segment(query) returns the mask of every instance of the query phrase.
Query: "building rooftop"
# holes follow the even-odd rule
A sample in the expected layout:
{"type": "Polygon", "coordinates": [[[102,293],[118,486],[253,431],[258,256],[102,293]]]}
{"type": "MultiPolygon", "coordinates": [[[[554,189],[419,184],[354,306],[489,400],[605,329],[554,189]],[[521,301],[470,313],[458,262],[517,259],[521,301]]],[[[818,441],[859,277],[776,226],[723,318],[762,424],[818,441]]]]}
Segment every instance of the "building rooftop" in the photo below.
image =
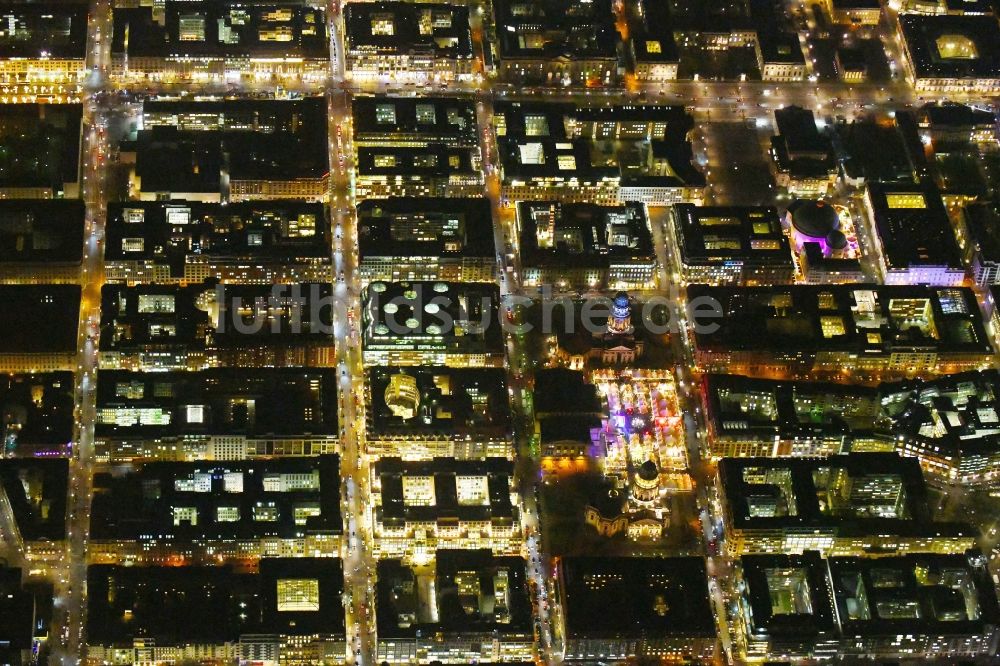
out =
{"type": "Polygon", "coordinates": [[[841,166],[846,176],[852,179],[864,178],[869,183],[892,183],[913,184],[928,174],[928,166],[924,146],[919,137],[917,124],[912,114],[902,111],[896,111],[891,118],[865,118],[846,124],[837,124],[836,129],[841,166]]]}
{"type": "Polygon", "coordinates": [[[925,380],[914,379],[895,383],[884,383],[879,386],[880,408],[878,426],[891,435],[915,441],[947,456],[958,456],[964,454],[992,454],[1000,445],[1000,374],[995,368],[980,372],[966,372],[925,380]]]}
{"type": "Polygon", "coordinates": [[[563,604],[567,637],[578,639],[658,639],[664,636],[715,636],[716,627],[709,598],[708,583],[704,559],[700,557],[577,557],[563,557],[559,564],[559,576],[564,595],[563,604]]]}
{"type": "Polygon", "coordinates": [[[920,125],[928,127],[932,129],[988,127],[995,130],[997,121],[996,116],[990,111],[983,109],[956,103],[939,103],[935,104],[927,104],[919,108],[918,114],[920,125]]]}
{"type": "Polygon", "coordinates": [[[0,21],[6,28],[0,32],[0,58],[55,59],[66,59],[83,60],[85,56],[88,7],[86,3],[25,3],[5,2],[0,5],[0,21]]]}
{"type": "Polygon", "coordinates": [[[362,201],[357,205],[359,253],[362,259],[373,257],[494,257],[496,250],[494,240],[490,206],[488,199],[413,197],[394,198],[362,201]]]}
{"type": "Polygon", "coordinates": [[[295,3],[253,4],[212,0],[193,6],[184,1],[168,0],[158,6],[115,7],[112,54],[134,58],[153,57],[226,57],[327,59],[329,50],[324,9],[295,3]]]}
{"type": "Polygon", "coordinates": [[[534,410],[537,415],[582,414],[599,415],[603,413],[603,404],[598,395],[597,387],[587,381],[583,372],[564,368],[539,369],[535,377],[534,410]]]}
{"type": "Polygon", "coordinates": [[[734,375],[706,374],[703,385],[707,421],[716,436],[745,437],[750,436],[762,439],[825,436],[842,436],[872,429],[875,415],[878,410],[878,394],[875,389],[864,386],[814,382],[784,381],[734,375]]]}
{"type": "Polygon", "coordinates": [[[560,59],[585,60],[600,58],[611,60],[615,58],[618,36],[615,30],[615,21],[611,0],[598,0],[582,3],[569,0],[500,0],[494,4],[500,59],[528,58],[549,61],[560,59]]]}
{"type": "Polygon", "coordinates": [[[91,537],[96,540],[113,541],[151,540],[159,543],[181,545],[192,542],[259,539],[271,537],[288,539],[303,535],[337,535],[343,530],[340,508],[339,475],[339,457],[333,454],[299,458],[278,458],[256,461],[204,462],[150,462],[140,467],[95,474],[94,495],[91,513],[91,537]]]}
{"type": "Polygon", "coordinates": [[[819,634],[832,634],[835,630],[835,619],[825,563],[817,551],[807,551],[799,555],[776,554],[760,555],[745,555],[740,558],[740,568],[743,580],[742,615],[747,622],[750,635],[757,639],[767,639],[778,642],[806,639],[815,641],[819,634]]]}
{"type": "MultiPolygon", "coordinates": [[[[427,143],[442,142],[450,145],[477,146],[478,130],[474,102],[470,99],[435,97],[419,97],[356,96],[352,100],[352,118],[353,140],[356,145],[365,145],[369,143],[388,143],[395,146],[406,144],[421,145],[427,143]]],[[[365,3],[349,7],[344,11],[361,10],[365,8],[378,7],[377,3],[365,3]]],[[[391,4],[425,9],[437,6],[425,4],[412,5],[400,2],[391,4]]]]}
{"type": "Polygon", "coordinates": [[[472,59],[472,42],[468,8],[464,6],[432,3],[382,2],[347,4],[344,8],[345,48],[350,54],[391,56],[398,55],[427,55],[437,58],[472,59]]]}
{"type": "Polygon", "coordinates": [[[899,18],[902,39],[917,78],[992,79],[1000,78],[1000,29],[996,17],[991,15],[975,16],[903,14],[899,18]]]}
{"type": "Polygon", "coordinates": [[[960,249],[956,240],[950,219],[940,193],[934,185],[886,185],[869,183],[867,190],[867,197],[871,204],[874,226],[886,266],[891,270],[905,270],[912,267],[930,265],[961,269],[964,265],[960,249]]]}
{"type": "Polygon", "coordinates": [[[1000,622],[1000,610],[994,585],[981,554],[971,551],[966,554],[941,554],[923,553],[881,558],[833,557],[828,560],[833,594],[841,631],[845,637],[882,636],[895,636],[903,634],[938,635],[981,635],[994,630],[1000,622]]]}
{"type": "Polygon", "coordinates": [[[993,202],[969,203],[963,210],[963,218],[968,236],[968,242],[975,248],[981,262],[1000,262],[1000,203],[993,202]]]}
{"type": "Polygon", "coordinates": [[[249,260],[289,262],[305,258],[330,259],[329,226],[323,204],[280,200],[221,204],[193,202],[117,202],[109,204],[106,227],[105,259],[113,261],[150,261],[169,265],[172,276],[183,277],[185,264],[192,255],[205,256],[221,260],[249,260]]]}
{"type": "Polygon", "coordinates": [[[78,183],[81,140],[82,105],[78,104],[46,104],[5,104],[0,107],[0,188],[51,188],[56,194],[63,192],[65,183],[78,183]]]}
{"type": "Polygon", "coordinates": [[[718,330],[694,334],[698,350],[715,351],[809,352],[838,351],[874,354],[913,349],[935,350],[941,352],[993,353],[974,294],[967,288],[937,288],[924,286],[852,284],[823,286],[805,285],[762,287],[711,287],[704,285],[689,285],[687,290],[689,303],[704,295],[720,303],[722,316],[712,321],[718,324],[718,330]]]}
{"type": "Polygon", "coordinates": [[[0,201],[0,263],[24,263],[45,262],[78,264],[82,261],[84,228],[84,205],[81,199],[45,199],[37,200],[7,199],[0,201]]]}
{"type": "Polygon", "coordinates": [[[445,353],[469,353],[482,354],[501,353],[503,346],[498,317],[499,301],[499,288],[493,283],[398,282],[389,283],[377,281],[367,287],[363,296],[363,337],[365,350],[398,350],[423,349],[445,353]]]}
{"type": "Polygon", "coordinates": [[[7,309],[4,326],[0,332],[0,353],[20,354],[73,353],[77,346],[77,331],[79,320],[81,288],[75,285],[50,284],[46,285],[0,285],[0,300],[7,309]]]}
{"type": "Polygon", "coordinates": [[[0,568],[0,659],[6,664],[21,664],[20,652],[32,649],[34,637],[44,638],[48,636],[52,615],[53,598],[51,585],[23,582],[25,572],[19,568],[7,567],[5,563],[0,568]]]}
{"type": "Polygon", "coordinates": [[[374,492],[380,494],[381,502],[377,509],[377,521],[384,524],[443,520],[482,521],[500,520],[509,522],[517,519],[517,508],[512,502],[514,463],[502,458],[488,458],[484,460],[459,460],[452,458],[438,458],[422,461],[413,461],[383,456],[373,466],[374,492]]]}
{"type": "Polygon", "coordinates": [[[618,179],[622,184],[644,184],[664,187],[703,186],[706,178],[694,167],[692,146],[687,138],[695,123],[681,106],[630,105],[590,107],[548,103],[499,102],[495,105],[493,122],[496,130],[503,182],[508,183],[538,178],[573,179],[589,182],[618,179]]]}
{"type": "Polygon", "coordinates": [[[127,438],[137,436],[147,438],[241,434],[254,437],[337,435],[336,370],[313,368],[243,368],[233,367],[197,371],[148,373],[111,370],[99,370],[97,380],[97,419],[94,432],[97,437],[127,438]]]}
{"type": "Polygon", "coordinates": [[[821,177],[836,171],[836,163],[831,142],[818,131],[813,111],[796,106],[789,106],[775,110],[774,115],[778,134],[771,139],[771,152],[780,171],[787,172],[794,177],[821,177]]]}
{"type": "Polygon", "coordinates": [[[505,371],[494,368],[454,368],[422,366],[411,368],[372,367],[367,370],[367,386],[369,394],[367,409],[367,431],[369,437],[430,436],[451,437],[506,437],[510,435],[511,424],[505,371]]]}
{"type": "Polygon", "coordinates": [[[56,447],[66,450],[73,438],[74,420],[74,383],[73,374],[69,372],[54,372],[41,374],[0,374],[0,402],[3,406],[5,431],[3,453],[10,456],[26,456],[56,447]]]}
{"type": "Polygon", "coordinates": [[[195,350],[213,347],[245,347],[266,344],[325,344],[332,341],[332,285],[328,283],[306,283],[299,285],[223,285],[208,282],[186,286],[166,285],[145,285],[131,286],[107,284],[102,287],[101,328],[100,351],[126,351],[144,348],[188,347],[195,350]]]}
{"type": "Polygon", "coordinates": [[[668,3],[654,0],[638,0],[631,5],[632,13],[629,17],[629,33],[633,54],[637,63],[679,63],[679,53],[676,43],[668,3]]]}
{"type": "Polygon", "coordinates": [[[617,262],[641,259],[656,261],[645,208],[642,204],[633,202],[617,206],[603,206],[587,203],[572,203],[523,201],[517,203],[517,216],[520,229],[520,255],[523,266],[572,267],[588,266],[605,268],[617,262]]]}
{"type": "Polygon", "coordinates": [[[927,493],[918,460],[911,457],[901,457],[894,453],[861,453],[820,458],[722,458],[719,463],[719,478],[725,512],[732,522],[731,528],[746,530],[797,529],[833,530],[842,536],[891,534],[905,536],[928,534],[970,535],[975,533],[974,528],[962,524],[932,521],[927,499],[927,493]]]}
{"type": "Polygon", "coordinates": [[[711,206],[699,207],[692,204],[676,204],[673,208],[673,217],[679,243],[682,263],[689,265],[719,264],[730,261],[737,260],[753,264],[792,267],[791,251],[776,209],[770,206],[751,207],[741,206],[711,206]]]}
{"type": "Polygon", "coordinates": [[[531,634],[531,604],[528,594],[525,561],[519,557],[496,557],[489,549],[469,550],[438,549],[436,553],[433,573],[411,568],[398,559],[379,560],[378,565],[378,582],[376,587],[378,633],[380,640],[433,635],[439,632],[450,634],[474,633],[507,634],[531,634]]]}
{"type": "Polygon", "coordinates": [[[479,148],[455,146],[443,143],[432,143],[422,147],[403,147],[383,146],[363,147],[357,148],[357,172],[359,176],[373,178],[383,181],[388,179],[407,180],[402,177],[425,178],[446,178],[479,175],[478,157],[479,148]]]}
{"type": "Polygon", "coordinates": [[[328,635],[343,641],[345,634],[342,561],[338,558],[262,558],[258,573],[238,573],[228,566],[132,567],[109,565],[90,565],[87,574],[88,595],[87,624],[88,642],[93,645],[132,647],[134,640],[154,640],[157,647],[176,645],[236,643],[243,636],[255,634],[294,636],[328,635]]]}
{"type": "Polygon", "coordinates": [[[69,466],[67,458],[36,459],[28,458],[0,459],[0,481],[21,538],[25,541],[62,541],[65,537],[69,466]]]}
{"type": "Polygon", "coordinates": [[[320,178],[329,173],[325,100],[319,96],[297,100],[268,101],[180,102],[145,102],[143,109],[143,128],[138,133],[136,143],[136,173],[144,192],[220,192],[225,181],[258,180],[286,181],[301,178],[320,178]]]}

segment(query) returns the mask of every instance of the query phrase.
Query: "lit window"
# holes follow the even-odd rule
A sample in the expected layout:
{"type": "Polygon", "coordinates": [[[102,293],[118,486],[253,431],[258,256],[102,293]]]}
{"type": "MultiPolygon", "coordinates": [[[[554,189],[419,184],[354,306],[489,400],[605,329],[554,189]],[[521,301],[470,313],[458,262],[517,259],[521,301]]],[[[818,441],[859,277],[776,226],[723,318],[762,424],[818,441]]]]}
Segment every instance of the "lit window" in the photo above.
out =
{"type": "Polygon", "coordinates": [[[647,53],[654,54],[658,54],[662,53],[661,42],[653,40],[647,40],[646,43],[646,49],[647,53]]]}
{"type": "Polygon", "coordinates": [[[277,611],[282,612],[316,612],[320,611],[319,594],[319,584],[317,579],[278,579],[277,584],[277,611]]]}

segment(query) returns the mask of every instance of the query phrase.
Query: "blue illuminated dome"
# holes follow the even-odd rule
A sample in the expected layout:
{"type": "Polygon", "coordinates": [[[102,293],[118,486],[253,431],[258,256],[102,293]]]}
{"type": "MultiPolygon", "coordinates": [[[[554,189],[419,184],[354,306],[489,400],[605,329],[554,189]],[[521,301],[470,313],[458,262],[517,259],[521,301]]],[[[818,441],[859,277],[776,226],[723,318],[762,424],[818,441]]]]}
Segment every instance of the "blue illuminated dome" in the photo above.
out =
{"type": "Polygon", "coordinates": [[[612,308],[612,317],[619,320],[628,318],[631,314],[631,302],[627,293],[623,292],[619,292],[613,299],[612,308]]]}

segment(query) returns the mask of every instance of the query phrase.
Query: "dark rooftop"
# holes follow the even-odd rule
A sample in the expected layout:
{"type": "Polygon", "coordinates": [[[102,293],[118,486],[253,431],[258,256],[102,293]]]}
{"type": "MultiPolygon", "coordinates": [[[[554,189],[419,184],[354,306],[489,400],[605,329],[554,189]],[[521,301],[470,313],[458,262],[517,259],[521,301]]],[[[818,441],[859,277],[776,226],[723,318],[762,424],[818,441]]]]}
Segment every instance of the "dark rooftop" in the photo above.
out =
{"type": "Polygon", "coordinates": [[[172,276],[183,277],[186,257],[195,255],[234,260],[246,258],[262,261],[292,262],[305,258],[330,258],[329,226],[323,204],[280,200],[241,203],[215,204],[195,202],[117,202],[109,204],[106,228],[105,259],[115,261],[147,260],[170,265],[172,276]]]}
{"type": "Polygon", "coordinates": [[[131,541],[151,539],[160,543],[182,545],[194,542],[274,538],[294,538],[301,535],[333,535],[342,533],[339,485],[339,457],[333,453],[300,458],[278,458],[259,461],[200,462],[149,462],[140,468],[95,475],[91,523],[91,538],[108,541],[131,541]]]}
{"type": "Polygon", "coordinates": [[[535,377],[534,408],[537,415],[576,414],[585,414],[600,415],[602,411],[602,404],[595,385],[586,382],[584,372],[562,368],[538,370],[535,377]]]}
{"type": "Polygon", "coordinates": [[[28,458],[0,459],[0,481],[11,509],[17,527],[24,541],[62,541],[65,537],[69,466],[67,458],[36,459],[28,458]]]}
{"type": "Polygon", "coordinates": [[[496,368],[454,368],[422,366],[410,368],[371,367],[367,371],[367,385],[369,396],[367,410],[369,437],[392,436],[406,436],[485,437],[505,437],[510,435],[511,421],[505,372],[496,368]]]}
{"type": "Polygon", "coordinates": [[[450,520],[481,521],[499,520],[506,522],[517,519],[517,508],[511,501],[514,468],[512,462],[502,458],[488,458],[484,460],[460,460],[453,458],[438,458],[422,461],[413,461],[383,456],[374,465],[374,475],[380,478],[381,492],[381,505],[377,510],[377,521],[384,523],[402,523],[406,521],[450,520]],[[429,505],[422,499],[417,503],[410,503],[403,479],[407,477],[433,477],[434,501],[429,505]],[[474,497],[460,497],[458,478],[481,477],[486,483],[474,490],[474,497]]]}
{"type": "Polygon", "coordinates": [[[263,58],[270,57],[327,59],[329,50],[325,12],[321,9],[296,3],[250,4],[213,0],[196,4],[170,0],[156,9],[150,6],[115,7],[112,52],[115,56],[141,57],[162,57],[182,55],[189,57],[240,57],[263,58]]]}
{"type": "Polygon", "coordinates": [[[84,203],[77,199],[55,199],[33,200],[8,199],[0,201],[0,262],[7,263],[51,262],[78,263],[82,260],[84,227],[84,203]]]}
{"type": "Polygon", "coordinates": [[[696,333],[695,342],[699,351],[750,350],[784,353],[793,350],[805,353],[833,350],[873,354],[905,349],[935,349],[941,352],[993,353],[977,303],[971,289],[957,287],[891,286],[853,284],[824,286],[804,285],[764,287],[712,287],[704,285],[689,285],[687,291],[689,303],[704,295],[720,303],[722,316],[712,322],[720,325],[714,332],[696,333]],[[927,317],[912,319],[892,307],[922,302],[927,317]]]}
{"type": "Polygon", "coordinates": [[[918,79],[927,78],[949,78],[968,79],[987,78],[1000,79],[1000,27],[994,15],[976,16],[903,14],[899,18],[903,40],[918,79]]]}
{"type": "Polygon", "coordinates": [[[78,285],[0,285],[0,302],[6,307],[6,315],[0,338],[0,353],[26,353],[31,354],[60,353],[73,353],[76,349],[80,307],[81,289],[78,285]]]}
{"type": "Polygon", "coordinates": [[[86,3],[25,3],[4,1],[0,5],[0,19],[6,29],[0,32],[0,58],[29,58],[74,59],[82,61],[85,57],[88,7],[86,3]]]}
{"type": "Polygon", "coordinates": [[[925,265],[939,265],[955,268],[963,268],[961,251],[956,240],[950,219],[940,193],[934,185],[893,185],[869,184],[867,194],[872,206],[874,227],[879,239],[882,254],[889,269],[906,269],[910,267],[925,265]]]}
{"type": "Polygon", "coordinates": [[[380,640],[434,635],[437,631],[452,634],[475,633],[489,633],[494,636],[508,634],[528,634],[531,630],[531,603],[528,596],[525,561],[519,557],[496,557],[489,549],[471,550],[438,549],[436,553],[431,599],[422,594],[429,587],[417,585],[418,573],[397,559],[378,561],[377,606],[378,633],[380,640]],[[436,621],[430,617],[432,610],[436,611],[436,621]]]}
{"type": "Polygon", "coordinates": [[[520,253],[522,265],[531,267],[546,266],[568,267],[593,266],[605,268],[617,262],[641,259],[656,260],[645,210],[642,204],[632,202],[617,206],[603,206],[587,203],[572,203],[523,201],[517,203],[517,214],[520,230],[520,253]]]}
{"type": "Polygon", "coordinates": [[[214,435],[283,436],[337,435],[336,371],[332,369],[308,368],[213,368],[200,371],[150,373],[108,370],[98,371],[96,436],[121,438],[214,435]]]}
{"type": "Polygon", "coordinates": [[[357,205],[359,253],[362,259],[369,257],[494,257],[495,249],[490,207],[488,199],[415,197],[394,198],[363,201],[357,205]]]}
{"type": "Polygon", "coordinates": [[[615,58],[618,39],[611,0],[595,0],[591,2],[576,2],[572,0],[500,0],[494,4],[500,58],[538,58],[543,60],[604,58],[610,60],[615,58]]]}
{"type": "Polygon", "coordinates": [[[430,3],[386,2],[347,3],[344,8],[345,50],[365,54],[404,55],[425,52],[439,58],[467,59],[472,57],[472,43],[468,8],[464,6],[430,3]]]}
{"type": "Polygon", "coordinates": [[[82,105],[78,104],[5,104],[0,107],[0,188],[20,188],[47,187],[58,193],[63,191],[64,183],[76,183],[79,179],[78,171],[81,140],[82,105]]]}
{"type": "MultiPolygon", "coordinates": [[[[352,101],[352,119],[353,139],[356,146],[370,143],[390,143],[397,146],[405,143],[442,142],[453,145],[477,146],[478,130],[474,102],[470,99],[435,97],[419,97],[355,96],[352,101]]],[[[356,5],[348,5],[347,12],[361,7],[379,6],[373,3],[363,3],[356,5]]],[[[413,6],[423,8],[435,6],[421,3],[413,6]]]]}
{"type": "Polygon", "coordinates": [[[659,639],[665,636],[714,636],[716,631],[710,600],[704,559],[700,557],[564,557],[559,564],[561,584],[564,591],[563,610],[568,638],[588,639],[641,638],[659,639]]]}
{"type": "Polygon", "coordinates": [[[88,568],[87,634],[89,642],[94,645],[132,647],[134,640],[153,640],[157,646],[234,643],[247,634],[275,634],[287,636],[329,635],[344,640],[345,618],[342,600],[343,582],[342,564],[340,558],[266,558],[261,560],[259,573],[236,573],[230,566],[135,567],[93,565],[88,568]]]}
{"type": "Polygon", "coordinates": [[[752,263],[792,267],[792,259],[788,240],[783,232],[777,211],[774,207],[696,206],[692,204],[676,204],[673,208],[673,217],[679,243],[682,262],[687,265],[700,265],[708,263],[720,263],[730,260],[744,260],[752,263]]]}
{"type": "Polygon", "coordinates": [[[72,372],[54,372],[41,374],[0,374],[0,404],[3,410],[4,446],[8,455],[25,456],[34,453],[36,448],[68,447],[73,437],[74,382],[72,372]]]}

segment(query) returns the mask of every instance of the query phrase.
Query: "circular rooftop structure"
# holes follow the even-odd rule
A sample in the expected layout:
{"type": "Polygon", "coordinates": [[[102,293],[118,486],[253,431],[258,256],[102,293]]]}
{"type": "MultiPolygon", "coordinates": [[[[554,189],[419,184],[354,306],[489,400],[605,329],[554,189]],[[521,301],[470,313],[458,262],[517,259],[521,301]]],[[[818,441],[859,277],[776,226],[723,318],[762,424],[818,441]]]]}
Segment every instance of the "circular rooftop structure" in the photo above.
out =
{"type": "Polygon", "coordinates": [[[826,240],[828,247],[832,250],[837,251],[844,250],[848,244],[847,238],[844,233],[838,230],[833,230],[827,235],[826,240]]]}
{"type": "Polygon", "coordinates": [[[823,201],[813,200],[796,200],[789,208],[793,228],[799,233],[810,238],[819,239],[825,239],[833,233],[839,231],[839,219],[836,209],[831,205],[823,201]]]}

